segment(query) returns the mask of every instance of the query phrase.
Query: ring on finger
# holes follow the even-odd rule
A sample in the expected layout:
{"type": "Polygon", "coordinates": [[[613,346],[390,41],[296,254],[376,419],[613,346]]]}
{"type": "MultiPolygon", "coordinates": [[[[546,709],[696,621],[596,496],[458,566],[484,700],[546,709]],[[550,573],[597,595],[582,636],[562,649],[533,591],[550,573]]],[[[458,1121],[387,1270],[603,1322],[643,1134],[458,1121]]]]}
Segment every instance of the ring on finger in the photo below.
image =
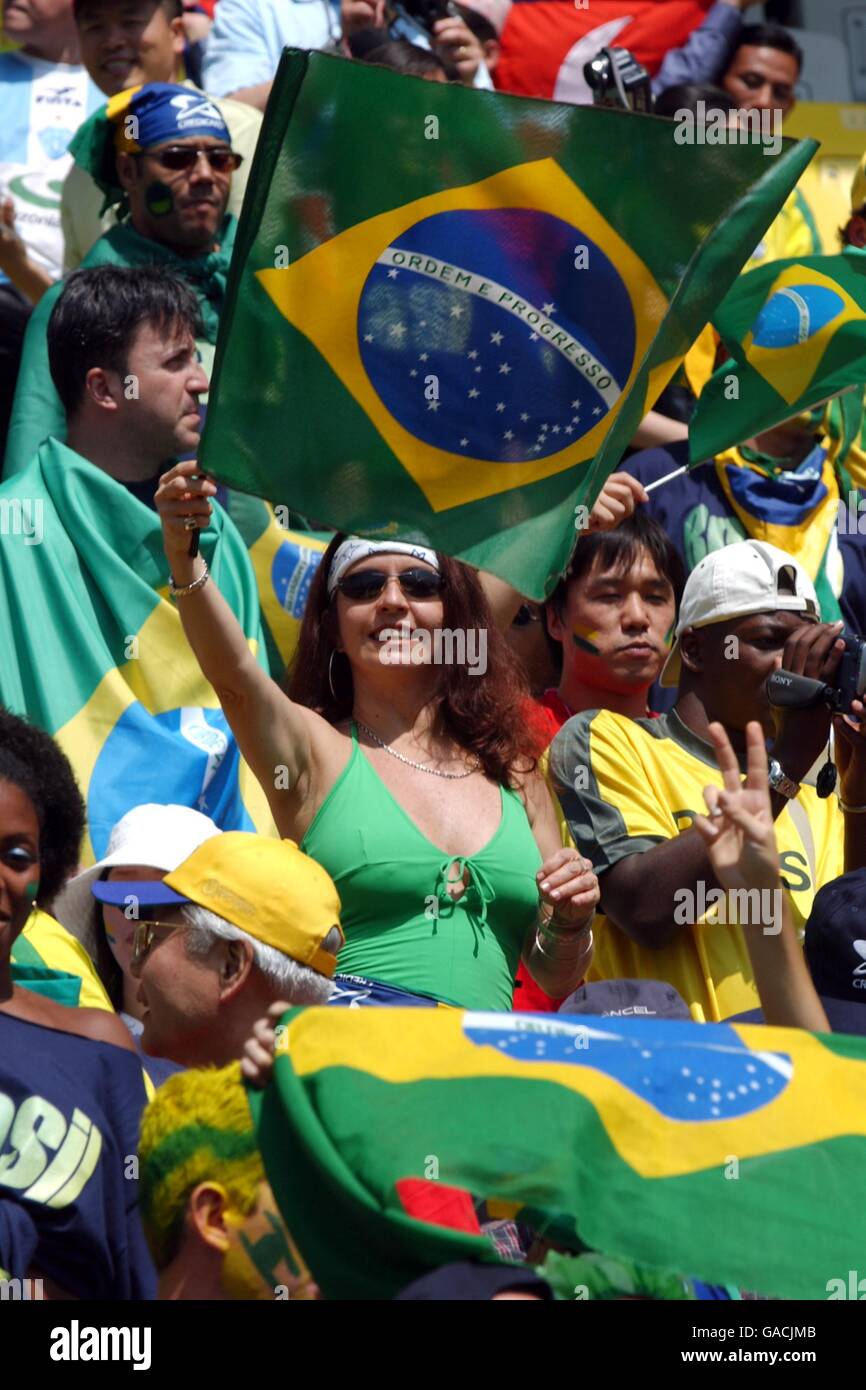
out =
{"type": "Polygon", "coordinates": [[[191,531],[197,529],[197,520],[193,517],[187,517],[184,523],[184,529],[191,531]]]}

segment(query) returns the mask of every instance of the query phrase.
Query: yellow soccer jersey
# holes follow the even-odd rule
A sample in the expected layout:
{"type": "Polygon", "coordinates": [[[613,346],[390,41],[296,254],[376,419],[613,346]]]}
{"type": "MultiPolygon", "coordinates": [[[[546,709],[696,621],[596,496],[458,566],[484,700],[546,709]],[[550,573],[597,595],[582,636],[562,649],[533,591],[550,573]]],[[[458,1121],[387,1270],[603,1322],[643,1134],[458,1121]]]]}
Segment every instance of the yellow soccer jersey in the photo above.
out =
{"type": "MultiPolygon", "coordinates": [[[[690,828],[695,814],[705,812],[703,786],[723,783],[711,747],[693,734],[674,712],[658,718],[634,720],[606,711],[588,711],[569,720],[551,745],[551,775],[577,845],[592,861],[604,894],[604,872],[624,857],[644,852],[690,828]]],[[[601,915],[594,926],[596,951],[588,979],[649,978],[667,981],[679,991],[697,1021],[716,1021],[760,1005],[744,936],[732,908],[705,910],[712,888],[679,899],[676,911],[683,928],[672,943],[658,951],[640,945],[601,915]]],[[[804,786],[796,802],[786,807],[775,823],[784,885],[789,897],[795,927],[801,932],[818,888],[843,873],[843,818],[835,797],[821,801],[813,787],[804,786]]],[[[649,866],[643,891],[653,893],[652,871],[649,866]]]]}
{"type": "Polygon", "coordinates": [[[775,260],[818,254],[824,249],[810,209],[800,191],[796,188],[789,196],[743,269],[743,273],[775,260]]]}

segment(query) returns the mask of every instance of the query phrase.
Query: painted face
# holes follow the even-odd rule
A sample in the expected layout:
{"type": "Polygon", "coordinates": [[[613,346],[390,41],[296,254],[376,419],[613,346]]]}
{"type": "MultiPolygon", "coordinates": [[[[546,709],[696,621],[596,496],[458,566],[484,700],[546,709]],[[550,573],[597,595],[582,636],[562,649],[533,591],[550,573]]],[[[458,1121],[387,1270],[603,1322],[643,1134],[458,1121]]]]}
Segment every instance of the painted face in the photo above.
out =
{"type": "Polygon", "coordinates": [[[38,886],[40,869],[40,831],[36,811],[28,796],[18,787],[0,779],[0,955],[7,955],[15,938],[23,928],[30,913],[38,886]]]}
{"type": "Polygon", "coordinates": [[[193,145],[200,150],[224,151],[230,148],[225,141],[211,136],[184,136],[170,139],[138,156],[122,155],[118,156],[118,167],[129,197],[131,219],[136,229],[144,236],[191,255],[203,254],[213,247],[224,218],[230,192],[232,175],[230,170],[217,170],[201,153],[190,169],[170,169],[160,160],[160,150],[193,145]]]}
{"type": "Polygon", "coordinates": [[[307,1300],[320,1298],[319,1290],[292,1239],[278,1210],[270,1185],[263,1181],[259,1186],[258,1200],[254,1209],[249,1215],[227,1213],[227,1224],[230,1244],[223,1261],[222,1282],[228,1297],[237,1300],[307,1300]]]}
{"type": "Polygon", "coordinates": [[[444,606],[441,594],[418,598],[404,592],[398,580],[400,574],[412,570],[435,574],[433,567],[409,555],[381,554],[360,560],[346,572],[346,578],[372,571],[389,576],[379,595],[368,598],[352,598],[337,590],[335,595],[340,643],[353,667],[399,671],[411,666],[411,649],[408,635],[419,630],[432,631],[443,626],[444,606]],[[406,640],[402,645],[398,639],[384,639],[380,635],[390,630],[405,634],[406,640]],[[400,651],[406,651],[407,661],[402,663],[397,657],[400,651]]]}
{"type": "MultiPolygon", "coordinates": [[[[125,909],[103,904],[102,909],[103,923],[107,941],[114,957],[125,978],[131,979],[130,964],[136,916],[149,916],[149,910],[141,909],[128,917],[125,909]]],[[[107,875],[108,881],[159,881],[165,876],[163,871],[139,865],[123,865],[111,868],[107,875]]],[[[134,905],[130,905],[130,914],[134,905]]]]}
{"type": "Polygon", "coordinates": [[[626,570],[601,569],[597,561],[586,575],[569,583],[562,618],[551,609],[547,610],[551,634],[562,643],[564,676],[573,671],[579,682],[610,693],[626,693],[643,688],[648,689],[658,675],[669,650],[669,634],[675,620],[675,596],[669,580],[660,573],[648,552],[642,548],[635,563],[626,570]]]}
{"type": "Polygon", "coordinates": [[[169,18],[160,0],[89,0],[76,19],[82,60],[91,78],[106,96],[112,96],[129,88],[151,82],[168,82],[173,81],[184,45],[182,20],[169,18]]]}
{"type": "Polygon", "coordinates": [[[796,59],[792,55],[770,47],[743,45],[736,52],[721,84],[723,88],[736,102],[741,109],[778,110],[785,116],[793,109],[796,100],[794,92],[799,73],[796,59]]]}
{"type": "Polygon", "coordinates": [[[198,360],[196,345],[189,328],[178,326],[167,331],[145,323],[138,328],[127,356],[126,373],[136,384],[138,396],[127,400],[125,392],[119,408],[126,412],[131,426],[138,436],[144,435],[156,458],[168,459],[190,453],[198,447],[201,429],[199,399],[208,389],[208,379],[198,360]]]}

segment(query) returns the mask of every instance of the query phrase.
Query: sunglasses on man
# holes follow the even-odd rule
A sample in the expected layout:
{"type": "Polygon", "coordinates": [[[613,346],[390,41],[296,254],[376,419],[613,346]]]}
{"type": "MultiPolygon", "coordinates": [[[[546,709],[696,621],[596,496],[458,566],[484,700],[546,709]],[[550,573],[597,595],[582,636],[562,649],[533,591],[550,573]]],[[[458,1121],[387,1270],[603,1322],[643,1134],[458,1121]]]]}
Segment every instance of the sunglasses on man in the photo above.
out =
{"type": "Polygon", "coordinates": [[[214,147],[179,145],[156,150],[148,150],[132,152],[136,158],[149,157],[171,172],[191,171],[195,166],[202,155],[216,173],[226,173],[236,171],[243,162],[243,156],[228,147],[214,147]]]}

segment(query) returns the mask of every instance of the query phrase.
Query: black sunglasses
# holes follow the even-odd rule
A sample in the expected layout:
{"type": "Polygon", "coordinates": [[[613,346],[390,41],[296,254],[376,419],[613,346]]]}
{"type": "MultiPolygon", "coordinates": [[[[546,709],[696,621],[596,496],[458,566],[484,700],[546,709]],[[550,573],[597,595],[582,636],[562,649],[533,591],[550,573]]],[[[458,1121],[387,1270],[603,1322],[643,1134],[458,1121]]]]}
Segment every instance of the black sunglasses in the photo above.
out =
{"type": "Polygon", "coordinates": [[[396,578],[404,594],[411,598],[426,599],[439,595],[445,587],[444,577],[435,570],[410,568],[393,576],[378,570],[365,570],[350,574],[338,581],[337,587],[348,599],[366,601],[380,596],[391,577],[396,578]]]}
{"type": "Polygon", "coordinates": [[[243,161],[242,155],[230,149],[178,145],[155,151],[146,150],[133,152],[136,158],[150,157],[170,171],[188,171],[195,167],[200,155],[204,155],[214,172],[223,173],[237,170],[243,161]]]}

